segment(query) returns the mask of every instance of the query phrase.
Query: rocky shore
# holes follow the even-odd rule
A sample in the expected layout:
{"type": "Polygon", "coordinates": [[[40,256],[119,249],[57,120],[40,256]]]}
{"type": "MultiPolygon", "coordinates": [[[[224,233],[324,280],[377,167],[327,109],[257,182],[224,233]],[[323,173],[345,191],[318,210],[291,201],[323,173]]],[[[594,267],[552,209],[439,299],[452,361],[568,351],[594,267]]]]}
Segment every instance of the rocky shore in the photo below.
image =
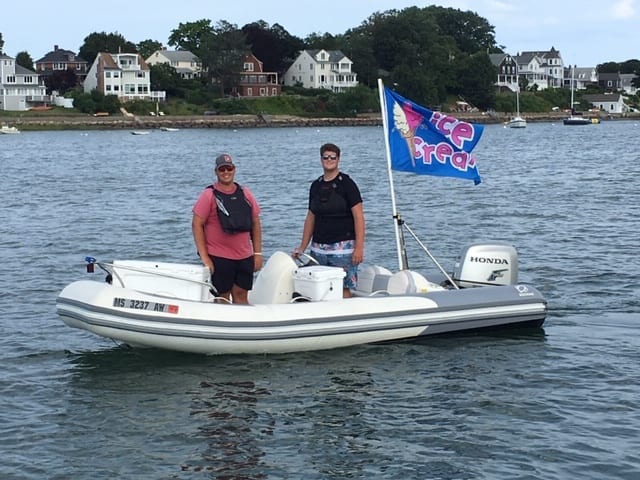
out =
{"type": "MultiPolygon", "coordinates": [[[[126,116],[122,115],[106,116],[77,115],[71,116],[20,116],[4,117],[0,115],[0,123],[15,126],[21,130],[69,130],[92,129],[158,129],[163,127],[184,129],[191,128],[220,128],[224,129],[278,127],[358,126],[378,126],[382,124],[380,113],[376,114],[366,114],[345,118],[317,117],[302,117],[286,115],[272,115],[264,114],[254,115],[166,116],[126,116]]],[[[501,124],[509,120],[510,114],[498,114],[457,112],[451,115],[469,122],[487,124],[501,124]]],[[[569,114],[562,112],[550,112],[545,114],[536,113],[522,114],[528,122],[559,122],[569,114]]],[[[633,117],[612,116],[595,113],[589,116],[598,116],[603,120],[640,118],[637,114],[633,117]]]]}

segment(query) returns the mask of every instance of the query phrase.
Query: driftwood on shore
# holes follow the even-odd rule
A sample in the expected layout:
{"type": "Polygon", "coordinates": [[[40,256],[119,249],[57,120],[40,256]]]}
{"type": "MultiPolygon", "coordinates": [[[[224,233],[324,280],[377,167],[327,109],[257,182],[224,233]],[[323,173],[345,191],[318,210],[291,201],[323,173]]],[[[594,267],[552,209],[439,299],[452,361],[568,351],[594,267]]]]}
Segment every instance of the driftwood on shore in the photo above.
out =
{"type": "MultiPolygon", "coordinates": [[[[151,129],[167,127],[174,128],[230,128],[289,127],[348,126],[378,126],[382,124],[380,114],[367,114],[343,118],[321,117],[303,117],[287,115],[276,115],[261,114],[253,115],[174,116],[168,115],[159,117],[151,116],[124,116],[120,115],[108,116],[75,115],[71,116],[40,116],[0,117],[0,121],[17,127],[23,130],[66,130],[89,129],[151,129]]],[[[491,124],[507,123],[511,115],[479,112],[477,113],[452,113],[457,118],[474,123],[491,124]]],[[[568,113],[558,112],[522,114],[528,122],[557,122],[566,117],[568,113]]],[[[599,116],[602,120],[628,118],[623,116],[600,115],[596,113],[591,116],[599,116]]]]}

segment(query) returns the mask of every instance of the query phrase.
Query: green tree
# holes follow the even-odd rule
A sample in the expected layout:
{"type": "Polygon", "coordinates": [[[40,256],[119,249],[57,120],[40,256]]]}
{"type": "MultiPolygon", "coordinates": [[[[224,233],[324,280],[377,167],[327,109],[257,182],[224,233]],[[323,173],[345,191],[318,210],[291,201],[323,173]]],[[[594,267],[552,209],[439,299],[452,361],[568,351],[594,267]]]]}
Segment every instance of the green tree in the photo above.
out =
{"type": "Polygon", "coordinates": [[[34,70],[34,62],[32,58],[29,53],[25,51],[20,51],[16,56],[16,64],[17,64],[32,71],[34,70]]]}
{"type": "Polygon", "coordinates": [[[329,33],[314,32],[306,36],[304,40],[305,48],[310,49],[340,50],[342,45],[342,36],[335,36],[329,33]]]}
{"type": "Polygon", "coordinates": [[[175,68],[165,62],[157,65],[150,65],[151,90],[156,91],[166,91],[168,96],[179,96],[183,89],[181,88],[183,81],[180,77],[175,68]]]}
{"type": "Polygon", "coordinates": [[[235,25],[225,21],[219,21],[211,33],[203,35],[201,46],[197,53],[203,64],[203,69],[207,72],[209,81],[218,83],[221,97],[231,88],[239,78],[238,74],[242,69],[242,56],[248,49],[244,34],[235,25]]]}
{"type": "Polygon", "coordinates": [[[137,49],[144,59],[148,58],[155,52],[162,49],[162,43],[151,39],[147,39],[142,41],[137,44],[137,49]]]}
{"type": "Polygon", "coordinates": [[[168,40],[168,44],[175,47],[180,50],[187,50],[201,58],[202,50],[202,44],[203,38],[213,34],[214,30],[209,19],[202,19],[194,22],[180,23],[177,29],[172,30],[168,40]]]}
{"type": "Polygon", "coordinates": [[[61,95],[62,95],[76,87],[78,80],[74,70],[70,68],[63,71],[57,69],[45,77],[44,82],[47,88],[47,92],[50,93],[55,90],[61,95]]]}
{"type": "Polygon", "coordinates": [[[78,56],[86,60],[90,65],[94,62],[99,52],[118,53],[137,53],[138,51],[135,44],[127,40],[119,33],[94,32],[85,37],[83,45],[79,48],[78,56]]]}
{"type": "Polygon", "coordinates": [[[304,42],[297,37],[290,35],[280,24],[275,24],[271,27],[265,22],[261,20],[243,26],[241,30],[252,53],[262,62],[265,71],[276,72],[282,75],[294,60],[300,50],[304,49],[304,42]]]}
{"type": "Polygon", "coordinates": [[[489,58],[488,54],[483,52],[479,52],[472,55],[466,55],[458,64],[458,75],[460,79],[460,94],[463,94],[467,101],[473,105],[481,109],[486,110],[493,107],[495,103],[495,88],[494,84],[496,76],[495,68],[489,58]]]}
{"type": "Polygon", "coordinates": [[[490,25],[486,19],[470,11],[462,11],[458,9],[449,8],[434,6],[430,6],[425,9],[428,13],[432,14],[438,26],[441,35],[453,38],[457,46],[460,51],[469,54],[473,54],[479,51],[483,51],[487,52],[496,49],[496,44],[494,27],[490,25]]]}

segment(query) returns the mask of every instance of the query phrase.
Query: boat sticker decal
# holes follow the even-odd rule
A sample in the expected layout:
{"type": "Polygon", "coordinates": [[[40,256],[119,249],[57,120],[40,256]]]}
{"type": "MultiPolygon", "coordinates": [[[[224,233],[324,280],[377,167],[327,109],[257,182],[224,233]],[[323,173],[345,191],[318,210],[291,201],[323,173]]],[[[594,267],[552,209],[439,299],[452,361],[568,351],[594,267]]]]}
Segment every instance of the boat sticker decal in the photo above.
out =
{"type": "Polygon", "coordinates": [[[143,310],[166,313],[177,314],[179,310],[178,305],[168,304],[135,299],[131,299],[118,297],[114,297],[113,302],[114,307],[135,309],[138,310],[143,310]]]}

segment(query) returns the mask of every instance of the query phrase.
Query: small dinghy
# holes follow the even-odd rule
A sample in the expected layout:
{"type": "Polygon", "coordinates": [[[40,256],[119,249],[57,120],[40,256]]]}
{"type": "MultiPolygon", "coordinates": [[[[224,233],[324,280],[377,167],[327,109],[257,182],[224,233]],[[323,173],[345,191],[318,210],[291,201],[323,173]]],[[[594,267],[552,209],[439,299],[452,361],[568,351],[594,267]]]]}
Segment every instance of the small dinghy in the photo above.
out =
{"type": "Polygon", "coordinates": [[[417,105],[386,88],[379,83],[398,257],[398,270],[394,273],[382,266],[360,265],[353,298],[342,298],[344,270],[320,265],[299,265],[288,255],[279,251],[273,254],[259,273],[249,294],[250,305],[228,304],[217,298],[210,282],[208,269],[200,265],[131,261],[97,262],[92,258],[87,259],[90,272],[96,265],[107,273],[106,282],[75,281],[62,290],[57,300],[57,312],[66,324],[132,346],[151,347],[203,354],[259,354],[322,350],[370,343],[409,340],[432,335],[514,327],[541,327],[547,315],[547,302],[535,288],[518,282],[518,259],[515,247],[499,242],[475,243],[465,246],[451,276],[440,265],[396,211],[392,170],[468,179],[480,184],[475,158],[470,154],[482,134],[483,127],[470,124],[417,105]],[[407,230],[434,262],[443,278],[435,282],[408,268],[403,230],[407,230]]]}
{"type": "Polygon", "coordinates": [[[514,248],[504,244],[475,244],[467,247],[452,279],[444,282],[446,286],[431,282],[417,272],[404,270],[394,273],[380,266],[362,265],[353,298],[342,299],[342,269],[315,265],[301,266],[284,252],[275,252],[258,275],[249,296],[250,305],[227,304],[213,295],[207,268],[197,265],[136,261],[97,262],[91,258],[87,259],[91,271],[96,264],[107,272],[107,281],[80,280],[72,283],[62,290],[57,300],[57,312],[66,324],[131,346],[150,347],[202,354],[258,354],[321,350],[369,343],[406,340],[438,334],[510,327],[541,327],[547,314],[546,301],[535,288],[517,282],[517,256],[514,248]]]}

